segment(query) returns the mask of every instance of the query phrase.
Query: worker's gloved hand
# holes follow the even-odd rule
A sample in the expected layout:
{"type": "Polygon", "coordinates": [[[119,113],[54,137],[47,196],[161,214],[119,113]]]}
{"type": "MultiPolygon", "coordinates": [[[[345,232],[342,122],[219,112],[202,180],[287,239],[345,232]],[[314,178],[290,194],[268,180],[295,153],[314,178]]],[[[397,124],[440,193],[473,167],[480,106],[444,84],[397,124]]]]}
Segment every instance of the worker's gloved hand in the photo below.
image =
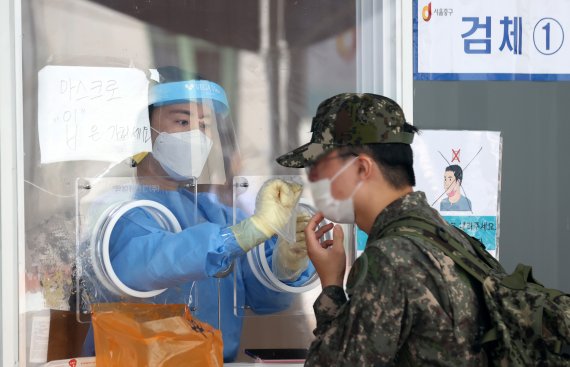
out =
{"type": "Polygon", "coordinates": [[[251,219],[259,230],[263,232],[266,236],[270,237],[284,228],[287,223],[291,220],[291,217],[298,202],[302,191],[302,185],[294,182],[287,182],[280,179],[273,179],[267,181],[262,187],[257,195],[255,212],[251,219]]]}
{"type": "Polygon", "coordinates": [[[273,252],[272,263],[272,271],[279,280],[284,281],[291,281],[297,279],[307,268],[309,259],[308,258],[304,230],[310,219],[310,215],[304,213],[297,216],[296,227],[296,239],[295,243],[290,243],[280,238],[273,252]]]}
{"type": "Polygon", "coordinates": [[[279,179],[273,179],[267,181],[262,187],[257,195],[254,215],[231,227],[239,245],[244,251],[248,251],[252,248],[268,239],[283,228],[288,223],[300,197],[302,190],[302,185],[294,182],[289,182],[279,179]]]}

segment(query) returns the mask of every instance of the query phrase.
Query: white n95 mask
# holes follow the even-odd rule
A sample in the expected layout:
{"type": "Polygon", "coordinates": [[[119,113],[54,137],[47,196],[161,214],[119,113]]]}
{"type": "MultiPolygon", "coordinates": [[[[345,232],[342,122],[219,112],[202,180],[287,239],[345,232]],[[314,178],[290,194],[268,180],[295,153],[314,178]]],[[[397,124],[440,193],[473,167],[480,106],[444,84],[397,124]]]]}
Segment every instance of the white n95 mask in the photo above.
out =
{"type": "Polygon", "coordinates": [[[311,191],[316,208],[323,213],[324,216],[334,222],[353,224],[355,223],[355,217],[353,200],[353,196],[360,187],[363,182],[359,182],[351,194],[349,198],[340,200],[333,197],[331,191],[332,182],[358,158],[356,157],[349,162],[330,179],[326,178],[313,182],[309,182],[309,187],[311,191]]]}
{"type": "Polygon", "coordinates": [[[213,144],[212,140],[199,130],[191,130],[191,131],[172,133],[160,132],[153,145],[153,156],[159,162],[161,166],[170,177],[178,181],[188,180],[191,177],[199,177],[202,172],[213,144]]]}

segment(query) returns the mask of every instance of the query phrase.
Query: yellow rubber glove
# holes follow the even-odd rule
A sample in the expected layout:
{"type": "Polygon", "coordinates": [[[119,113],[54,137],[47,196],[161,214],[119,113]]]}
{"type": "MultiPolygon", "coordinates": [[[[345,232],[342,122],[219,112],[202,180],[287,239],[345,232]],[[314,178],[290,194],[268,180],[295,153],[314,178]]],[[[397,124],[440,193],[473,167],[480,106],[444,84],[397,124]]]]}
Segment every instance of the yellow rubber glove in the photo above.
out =
{"type": "Polygon", "coordinates": [[[285,226],[289,221],[293,213],[302,192],[302,185],[294,182],[287,182],[281,179],[271,179],[264,183],[257,195],[256,202],[256,207],[253,215],[234,226],[230,227],[236,237],[237,242],[244,251],[248,251],[252,248],[268,239],[285,226]]]}
{"type": "Polygon", "coordinates": [[[257,228],[269,237],[273,235],[284,227],[290,220],[302,192],[302,185],[294,182],[287,182],[281,179],[270,179],[264,184],[257,195],[255,213],[251,218],[257,228]]]}
{"type": "Polygon", "coordinates": [[[291,281],[297,279],[301,273],[307,269],[308,263],[307,249],[305,239],[305,235],[304,230],[308,223],[311,217],[309,214],[304,213],[297,216],[296,227],[296,239],[295,243],[289,243],[280,238],[273,252],[272,263],[272,271],[279,280],[284,281],[291,281]]]}

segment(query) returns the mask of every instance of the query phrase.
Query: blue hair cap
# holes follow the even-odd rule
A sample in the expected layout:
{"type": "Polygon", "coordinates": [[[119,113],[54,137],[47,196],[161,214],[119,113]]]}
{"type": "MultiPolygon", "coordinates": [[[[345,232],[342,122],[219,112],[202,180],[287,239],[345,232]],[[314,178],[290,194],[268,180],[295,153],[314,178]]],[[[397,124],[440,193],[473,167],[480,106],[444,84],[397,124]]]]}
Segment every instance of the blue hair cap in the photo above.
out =
{"type": "Polygon", "coordinates": [[[229,110],[229,106],[226,94],[223,88],[219,85],[210,81],[204,80],[189,80],[185,81],[164,83],[157,84],[151,87],[149,94],[149,105],[160,106],[191,101],[198,101],[204,99],[210,99],[222,103],[229,110]]]}

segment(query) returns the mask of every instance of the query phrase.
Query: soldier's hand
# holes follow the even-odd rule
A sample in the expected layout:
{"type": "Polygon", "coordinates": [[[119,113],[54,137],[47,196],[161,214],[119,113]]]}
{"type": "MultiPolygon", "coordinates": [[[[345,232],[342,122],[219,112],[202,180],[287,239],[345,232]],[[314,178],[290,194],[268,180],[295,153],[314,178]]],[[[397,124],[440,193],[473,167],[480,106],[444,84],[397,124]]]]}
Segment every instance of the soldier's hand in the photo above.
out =
{"type": "Polygon", "coordinates": [[[322,287],[333,285],[342,286],[346,267],[346,257],[343,244],[344,235],[342,228],[338,225],[335,226],[331,223],[316,229],[324,218],[323,214],[319,212],[312,217],[305,229],[305,233],[308,255],[312,262],[320,278],[322,287]],[[331,230],[333,228],[333,239],[320,242],[324,234],[331,230]]]}

